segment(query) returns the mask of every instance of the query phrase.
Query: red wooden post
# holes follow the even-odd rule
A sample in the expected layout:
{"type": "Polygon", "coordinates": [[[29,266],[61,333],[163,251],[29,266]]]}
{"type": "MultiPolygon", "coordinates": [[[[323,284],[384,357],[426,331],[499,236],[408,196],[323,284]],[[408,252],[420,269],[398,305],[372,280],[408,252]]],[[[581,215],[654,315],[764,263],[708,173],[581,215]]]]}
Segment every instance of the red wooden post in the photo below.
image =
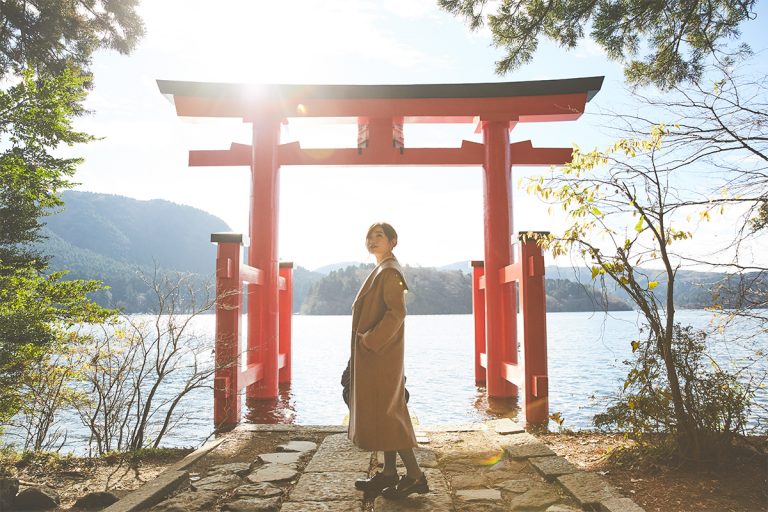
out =
{"type": "Polygon", "coordinates": [[[520,285],[520,309],[523,317],[524,333],[524,363],[525,383],[524,416],[527,424],[547,425],[548,419],[548,381],[547,358],[545,273],[544,260],[541,250],[534,239],[523,239],[520,244],[520,259],[522,266],[520,285]]]}
{"type": "Polygon", "coordinates": [[[214,397],[214,423],[217,429],[226,429],[234,426],[240,421],[240,397],[238,393],[238,379],[241,367],[239,355],[240,351],[239,342],[240,338],[242,294],[242,282],[239,275],[242,235],[233,233],[213,233],[210,240],[218,244],[216,264],[216,314],[214,397]]]}
{"type": "Polygon", "coordinates": [[[284,280],[285,284],[285,288],[280,290],[279,307],[279,351],[282,362],[279,372],[279,383],[289,383],[291,380],[291,337],[293,300],[292,285],[292,275],[293,263],[289,262],[280,262],[280,275],[284,280]]]}
{"type": "Polygon", "coordinates": [[[472,261],[472,285],[473,311],[475,334],[475,348],[474,352],[475,374],[475,380],[476,384],[486,384],[486,370],[482,362],[482,354],[486,353],[485,307],[485,291],[481,287],[481,279],[484,275],[484,261],[472,261]]]}
{"type": "Polygon", "coordinates": [[[511,295],[512,287],[501,283],[500,274],[504,268],[511,263],[511,214],[512,208],[510,178],[511,166],[509,135],[509,121],[483,121],[482,125],[485,151],[484,174],[485,273],[486,345],[486,379],[488,395],[492,397],[515,396],[517,387],[505,381],[503,374],[504,362],[516,362],[516,351],[512,353],[511,348],[514,343],[514,331],[508,327],[507,320],[512,316],[506,312],[514,311],[514,299],[511,295]]]}
{"type": "Polygon", "coordinates": [[[262,363],[263,377],[258,383],[248,386],[246,396],[251,399],[274,398],[278,396],[278,331],[279,313],[278,258],[277,249],[279,189],[277,154],[279,142],[279,122],[268,118],[253,119],[253,136],[251,168],[251,193],[249,266],[262,269],[264,278],[263,286],[248,286],[248,363],[262,363]]]}

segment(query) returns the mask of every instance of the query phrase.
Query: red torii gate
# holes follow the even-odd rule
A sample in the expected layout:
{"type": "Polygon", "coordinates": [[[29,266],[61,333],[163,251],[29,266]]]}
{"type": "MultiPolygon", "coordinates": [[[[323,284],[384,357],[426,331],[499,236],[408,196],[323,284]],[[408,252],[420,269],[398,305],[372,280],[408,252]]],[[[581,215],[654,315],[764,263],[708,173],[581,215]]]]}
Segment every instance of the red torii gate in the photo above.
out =
{"type": "MultiPolygon", "coordinates": [[[[254,85],[157,80],[160,91],[171,99],[179,116],[240,118],[252,124],[252,145],[232,144],[229,150],[192,150],[189,155],[190,166],[249,166],[251,170],[250,244],[247,265],[239,265],[240,238],[214,237],[220,243],[217,264],[217,365],[214,420],[217,427],[235,424],[240,420],[239,389],[248,385],[248,398],[275,398],[278,394],[278,381],[289,381],[290,364],[279,377],[291,350],[279,342],[280,317],[278,303],[280,284],[290,280],[290,273],[280,278],[277,247],[279,169],[281,165],[442,166],[482,166],[484,170],[484,262],[475,262],[473,299],[476,331],[476,382],[486,382],[489,397],[524,395],[523,410],[527,423],[546,423],[548,411],[543,257],[533,241],[521,243],[518,261],[514,262],[512,247],[512,213],[511,165],[561,165],[570,161],[571,148],[534,148],[530,141],[510,143],[509,133],[518,122],[575,121],[602,86],[603,76],[570,79],[497,83],[396,85],[254,85]],[[348,118],[358,124],[358,148],[304,149],[298,143],[280,144],[280,125],[288,119],[301,117],[348,118]],[[460,148],[407,148],[402,137],[403,123],[474,123],[483,134],[483,144],[463,141],[460,148]],[[247,349],[249,366],[241,373],[239,359],[239,317],[240,296],[233,300],[221,292],[240,289],[243,281],[258,285],[249,288],[247,349]],[[522,364],[518,364],[515,288],[505,284],[519,282],[524,331],[522,364]]],[[[290,329],[289,320],[283,318],[283,330],[290,329]]]]}

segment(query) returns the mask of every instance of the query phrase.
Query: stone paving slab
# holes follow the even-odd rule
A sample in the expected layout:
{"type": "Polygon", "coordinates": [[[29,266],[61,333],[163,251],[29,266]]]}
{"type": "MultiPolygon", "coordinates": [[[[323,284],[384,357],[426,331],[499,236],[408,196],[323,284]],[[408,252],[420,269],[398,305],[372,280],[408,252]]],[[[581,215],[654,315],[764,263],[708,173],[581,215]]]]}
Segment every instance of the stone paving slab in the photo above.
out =
{"type": "Polygon", "coordinates": [[[559,476],[574,473],[579,471],[579,469],[562,457],[556,456],[552,456],[550,457],[536,457],[531,459],[530,462],[534,468],[548,480],[552,481],[559,476]]]}
{"type": "Polygon", "coordinates": [[[282,499],[278,497],[272,497],[270,498],[246,498],[237,500],[227,503],[222,506],[221,510],[228,512],[279,512],[282,499]]]}
{"type": "Polygon", "coordinates": [[[614,487],[610,485],[597,475],[593,473],[585,472],[579,472],[560,476],[557,480],[568,492],[576,498],[580,505],[589,507],[599,506],[600,502],[614,498],[621,497],[620,492],[614,487]]]}
{"type": "Polygon", "coordinates": [[[554,505],[564,500],[565,496],[561,496],[560,487],[550,484],[538,484],[522,494],[514,497],[510,503],[510,510],[541,510],[549,506],[554,505]]]}
{"type": "Polygon", "coordinates": [[[381,496],[377,497],[374,502],[374,512],[395,512],[410,511],[433,512],[447,512],[455,510],[453,504],[447,485],[444,478],[440,470],[436,469],[423,469],[431,492],[424,494],[413,494],[401,500],[389,500],[385,499],[381,496]]]}
{"type": "Polygon", "coordinates": [[[367,472],[370,466],[371,456],[370,452],[325,451],[318,450],[306,467],[304,473],[331,472],[367,472]]]}
{"type": "MultiPolygon", "coordinates": [[[[212,510],[218,498],[218,494],[213,492],[185,492],[175,497],[165,501],[150,509],[151,512],[186,512],[200,510],[212,510]]],[[[144,507],[140,507],[132,510],[142,510],[144,507]]]]}
{"type": "Polygon", "coordinates": [[[503,447],[505,451],[510,458],[526,458],[548,456],[552,456],[556,454],[546,445],[535,437],[526,432],[505,435],[503,447]]]}
{"type": "Polygon", "coordinates": [[[494,489],[489,489],[486,488],[482,489],[461,489],[456,491],[456,497],[464,501],[498,501],[502,499],[501,491],[494,489]]]}
{"type": "Polygon", "coordinates": [[[319,472],[315,473],[303,473],[287,500],[294,502],[313,501],[353,501],[362,499],[362,493],[354,488],[354,480],[366,477],[366,472],[319,472]]]}
{"type": "Polygon", "coordinates": [[[318,446],[315,442],[309,441],[296,440],[292,440],[288,442],[277,446],[275,451],[282,452],[302,452],[302,453],[315,451],[318,446]]]}
{"type": "Polygon", "coordinates": [[[303,456],[303,452],[279,452],[275,453],[271,453],[259,454],[258,457],[265,463],[272,463],[289,465],[293,464],[297,464],[302,456],[303,456]]]}
{"type": "Polygon", "coordinates": [[[508,418],[502,418],[504,419],[492,420],[487,423],[497,434],[503,435],[516,434],[525,432],[524,427],[508,418]]]}
{"type": "Polygon", "coordinates": [[[216,474],[199,480],[192,484],[191,487],[194,491],[211,491],[215,492],[231,490],[243,484],[244,482],[242,478],[236,474],[232,473],[225,473],[221,474],[216,474]]]}
{"type": "Polygon", "coordinates": [[[361,451],[348,439],[346,434],[333,434],[325,437],[318,450],[348,450],[361,451]]]}
{"type": "Polygon", "coordinates": [[[275,464],[267,464],[254,471],[245,478],[251,483],[270,482],[277,482],[290,480],[294,478],[299,474],[295,467],[291,465],[275,464]]]}
{"type": "Polygon", "coordinates": [[[600,508],[601,512],[645,512],[645,510],[630,499],[625,497],[618,497],[600,501],[600,508]]]}
{"type": "Polygon", "coordinates": [[[358,500],[354,501],[339,501],[317,502],[313,501],[293,502],[285,502],[281,508],[281,512],[363,512],[362,500],[358,500]]]}
{"type": "Polygon", "coordinates": [[[218,474],[235,474],[239,476],[244,476],[250,472],[252,468],[252,463],[230,463],[226,464],[222,464],[210,467],[207,472],[208,477],[218,474]]]}

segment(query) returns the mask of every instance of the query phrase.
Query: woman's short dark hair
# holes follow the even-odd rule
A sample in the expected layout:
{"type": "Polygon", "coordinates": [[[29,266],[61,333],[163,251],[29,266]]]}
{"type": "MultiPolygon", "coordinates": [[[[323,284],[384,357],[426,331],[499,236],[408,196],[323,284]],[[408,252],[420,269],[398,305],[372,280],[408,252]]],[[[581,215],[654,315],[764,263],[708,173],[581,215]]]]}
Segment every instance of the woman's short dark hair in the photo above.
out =
{"type": "Polygon", "coordinates": [[[382,228],[383,231],[388,240],[398,239],[397,231],[388,223],[384,222],[379,222],[372,224],[369,228],[366,236],[366,240],[369,238],[374,229],[378,227],[382,228]]]}

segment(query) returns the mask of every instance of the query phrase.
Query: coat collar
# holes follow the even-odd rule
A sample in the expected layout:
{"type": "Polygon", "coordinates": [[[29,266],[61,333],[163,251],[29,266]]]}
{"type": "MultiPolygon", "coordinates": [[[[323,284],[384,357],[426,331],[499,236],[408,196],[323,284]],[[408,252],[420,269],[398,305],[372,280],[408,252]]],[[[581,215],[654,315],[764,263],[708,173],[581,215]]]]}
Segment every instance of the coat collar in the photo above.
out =
{"type": "Polygon", "coordinates": [[[378,264],[371,272],[352,303],[352,309],[358,301],[371,290],[376,279],[380,275],[383,270],[391,268],[396,270],[400,275],[403,280],[404,288],[407,289],[407,284],[404,277],[402,269],[397,259],[393,256],[391,256],[378,264]]]}

